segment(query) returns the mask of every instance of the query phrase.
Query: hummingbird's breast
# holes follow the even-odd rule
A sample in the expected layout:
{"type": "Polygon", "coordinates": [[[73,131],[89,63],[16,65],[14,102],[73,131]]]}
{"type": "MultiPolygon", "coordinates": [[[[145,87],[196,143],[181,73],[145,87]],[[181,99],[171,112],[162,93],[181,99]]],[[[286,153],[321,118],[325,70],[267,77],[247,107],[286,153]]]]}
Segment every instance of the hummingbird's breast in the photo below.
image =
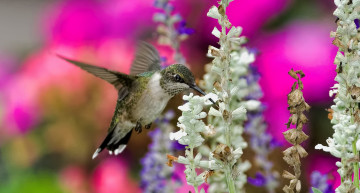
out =
{"type": "Polygon", "coordinates": [[[165,91],[160,85],[161,74],[159,72],[155,72],[150,79],[146,87],[138,101],[134,107],[132,111],[132,117],[139,121],[142,125],[146,125],[154,121],[162,112],[171,98],[173,96],[171,96],[165,92],[165,91]]]}

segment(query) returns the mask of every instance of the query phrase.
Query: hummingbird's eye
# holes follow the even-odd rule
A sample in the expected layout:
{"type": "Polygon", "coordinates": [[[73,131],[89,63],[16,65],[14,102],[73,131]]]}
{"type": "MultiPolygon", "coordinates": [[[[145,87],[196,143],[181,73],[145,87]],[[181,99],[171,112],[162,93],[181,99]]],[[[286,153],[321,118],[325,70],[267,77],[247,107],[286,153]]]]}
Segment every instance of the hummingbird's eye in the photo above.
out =
{"type": "Polygon", "coordinates": [[[179,76],[181,75],[176,74],[175,77],[175,81],[178,82],[182,83],[185,81],[179,76]]]}

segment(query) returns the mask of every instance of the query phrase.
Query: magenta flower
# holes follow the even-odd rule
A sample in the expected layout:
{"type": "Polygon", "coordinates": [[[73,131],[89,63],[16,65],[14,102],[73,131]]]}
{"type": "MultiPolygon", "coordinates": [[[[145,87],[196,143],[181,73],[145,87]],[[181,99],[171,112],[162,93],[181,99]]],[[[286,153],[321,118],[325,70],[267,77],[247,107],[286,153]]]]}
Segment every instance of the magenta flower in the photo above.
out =
{"type": "Polygon", "coordinates": [[[62,65],[66,63],[60,60],[50,53],[48,47],[29,56],[21,67],[3,89],[4,109],[4,121],[6,126],[5,131],[6,133],[11,134],[25,133],[36,125],[42,115],[39,97],[47,86],[52,85],[55,83],[69,85],[73,86],[69,88],[77,88],[81,87],[78,83],[82,80],[76,73],[74,76],[73,72],[77,73],[71,65],[62,65]]]}
{"type": "Polygon", "coordinates": [[[336,161],[340,161],[340,160],[336,158],[329,155],[311,155],[308,160],[308,163],[312,163],[308,165],[306,173],[306,177],[310,183],[311,175],[314,171],[317,171],[321,173],[321,174],[325,174],[329,175],[328,179],[330,179],[327,183],[333,187],[338,187],[341,183],[341,178],[337,171],[337,166],[335,165],[336,161]]]}
{"type": "Polygon", "coordinates": [[[9,134],[23,134],[25,133],[34,126],[37,122],[39,118],[37,114],[37,109],[32,104],[28,104],[24,103],[20,102],[16,104],[7,104],[5,105],[6,109],[4,119],[5,126],[6,124],[5,132],[9,134]]]}
{"type": "Polygon", "coordinates": [[[112,192],[131,193],[140,193],[141,191],[138,184],[134,183],[129,177],[127,167],[124,162],[115,158],[111,158],[101,162],[100,164],[95,170],[92,176],[92,183],[95,193],[108,193],[112,192]]]}
{"type": "Polygon", "coordinates": [[[154,27],[152,21],[152,16],[154,9],[152,5],[153,0],[141,0],[133,1],[113,0],[107,1],[85,0],[65,0],[65,1],[57,3],[48,9],[45,13],[43,24],[44,28],[44,34],[48,42],[55,42],[70,45],[80,45],[88,43],[97,43],[107,38],[129,38],[136,39],[138,34],[139,35],[150,28],[154,31],[154,27]]]}
{"type": "Polygon", "coordinates": [[[265,23],[267,22],[275,16],[279,14],[283,10],[290,4],[290,1],[284,0],[271,0],[273,1],[265,0],[258,0],[256,1],[235,1],[231,2],[231,6],[228,7],[227,12],[229,18],[231,23],[235,26],[242,26],[244,30],[242,34],[248,37],[258,33],[265,23]]]}
{"type": "Polygon", "coordinates": [[[35,126],[42,115],[42,111],[40,97],[47,89],[55,86],[60,89],[70,92],[74,92],[83,89],[87,79],[84,77],[91,75],[75,66],[57,57],[56,54],[60,54],[69,58],[112,69],[117,70],[121,72],[128,73],[130,68],[135,49],[132,42],[120,39],[107,39],[98,44],[96,50],[86,46],[66,46],[59,44],[52,44],[28,56],[21,67],[16,74],[12,75],[2,87],[3,92],[2,97],[4,105],[4,120],[7,133],[24,133],[35,126]]]}
{"type": "MultiPolygon", "coordinates": [[[[252,37],[260,32],[265,23],[285,9],[290,2],[286,0],[271,0],[273,1],[265,0],[258,0],[256,1],[232,1],[227,10],[227,14],[231,23],[235,26],[241,26],[243,29],[242,35],[244,35],[248,37],[252,37]]],[[[220,26],[215,19],[209,18],[205,14],[198,16],[200,17],[198,25],[201,27],[194,29],[202,35],[211,36],[213,38],[210,32],[213,30],[214,26],[220,26]]],[[[206,5],[203,12],[207,12],[204,10],[209,10],[210,6],[214,4],[210,1],[206,1],[206,5]]]]}
{"type": "Polygon", "coordinates": [[[335,69],[335,65],[333,65],[333,59],[336,53],[336,47],[332,45],[329,37],[330,25],[317,22],[298,22],[286,27],[282,30],[269,35],[259,40],[257,46],[260,52],[256,62],[261,75],[260,82],[264,92],[264,102],[268,105],[268,109],[265,111],[266,119],[269,124],[269,128],[276,139],[283,141],[282,131],[285,129],[284,123],[286,123],[289,116],[286,106],[287,97],[293,82],[291,78],[287,73],[292,67],[295,70],[302,70],[306,76],[303,80],[304,86],[304,97],[311,103],[320,103],[331,100],[328,93],[330,88],[334,85],[335,69]]]}

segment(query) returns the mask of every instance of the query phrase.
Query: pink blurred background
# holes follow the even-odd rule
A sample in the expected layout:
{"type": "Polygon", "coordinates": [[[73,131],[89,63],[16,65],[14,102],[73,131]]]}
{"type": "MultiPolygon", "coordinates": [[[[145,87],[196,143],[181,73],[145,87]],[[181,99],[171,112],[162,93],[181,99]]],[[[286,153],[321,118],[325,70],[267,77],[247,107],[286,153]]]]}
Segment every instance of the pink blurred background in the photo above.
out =
{"type": "MultiPolygon", "coordinates": [[[[140,158],[144,156],[151,141],[145,132],[131,138],[128,149],[117,158],[103,154],[95,160],[91,160],[91,155],[103,138],[112,116],[117,94],[112,86],[55,57],[56,53],[78,60],[128,73],[135,49],[136,41],[140,39],[150,42],[157,46],[161,55],[170,59],[173,53],[167,47],[157,45],[156,23],[152,21],[153,14],[159,10],[153,6],[155,0],[60,0],[56,1],[36,0],[21,0],[15,1],[5,0],[0,2],[0,103],[0,192],[70,192],[79,193],[92,192],[96,193],[115,192],[141,192],[139,185],[140,158]]],[[[233,25],[244,27],[243,34],[249,38],[248,48],[258,53],[255,64],[261,75],[261,85],[264,92],[263,100],[267,108],[265,115],[271,134],[286,147],[282,134],[286,129],[285,124],[289,116],[286,98],[294,81],[287,73],[290,69],[301,70],[305,73],[304,84],[304,94],[306,101],[313,107],[309,114],[310,122],[306,131],[311,137],[305,145],[310,155],[304,162],[307,180],[312,170],[319,170],[323,173],[332,173],[339,182],[337,174],[333,172],[335,160],[328,155],[313,149],[317,143],[324,143],[326,138],[333,133],[325,109],[330,107],[332,100],[327,93],[334,83],[335,69],[333,62],[337,48],[331,44],[330,32],[336,28],[332,2],[321,0],[262,0],[254,1],[236,0],[228,7],[228,16],[233,25]]],[[[216,39],[210,34],[217,21],[205,16],[208,10],[217,1],[201,0],[174,0],[175,13],[180,13],[187,22],[187,26],[194,29],[195,33],[182,43],[181,50],[197,79],[202,79],[204,65],[211,61],[206,55],[208,45],[217,46],[216,39]]],[[[177,97],[169,103],[169,109],[175,109],[182,101],[177,97]]],[[[281,163],[279,150],[274,153],[273,160],[281,163]]],[[[279,164],[274,167],[280,172],[285,168],[284,164],[279,164]]],[[[187,192],[192,189],[185,185],[179,192],[187,192]]]]}

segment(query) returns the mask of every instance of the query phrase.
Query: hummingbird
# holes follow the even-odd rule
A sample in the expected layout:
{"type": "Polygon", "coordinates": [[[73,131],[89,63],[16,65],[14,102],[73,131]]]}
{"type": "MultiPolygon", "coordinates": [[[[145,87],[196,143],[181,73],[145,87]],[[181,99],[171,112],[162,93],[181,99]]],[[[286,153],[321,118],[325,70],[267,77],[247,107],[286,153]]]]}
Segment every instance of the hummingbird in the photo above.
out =
{"type": "MultiPolygon", "coordinates": [[[[109,127],[107,136],[93,154],[92,159],[96,158],[105,148],[108,149],[110,155],[118,155],[124,151],[131,136],[133,130],[140,133],[144,125],[147,130],[151,127],[152,122],[162,113],[168,102],[171,98],[180,93],[191,88],[197,91],[203,95],[207,95],[196,84],[192,73],[184,64],[173,64],[161,70],[161,60],[158,51],[152,45],[145,42],[139,43],[131,66],[129,75],[123,73],[92,65],[77,61],[59,55],[57,56],[108,82],[114,86],[118,93],[117,101],[114,114],[109,127]]],[[[209,99],[214,104],[213,100],[209,99]]]]}

